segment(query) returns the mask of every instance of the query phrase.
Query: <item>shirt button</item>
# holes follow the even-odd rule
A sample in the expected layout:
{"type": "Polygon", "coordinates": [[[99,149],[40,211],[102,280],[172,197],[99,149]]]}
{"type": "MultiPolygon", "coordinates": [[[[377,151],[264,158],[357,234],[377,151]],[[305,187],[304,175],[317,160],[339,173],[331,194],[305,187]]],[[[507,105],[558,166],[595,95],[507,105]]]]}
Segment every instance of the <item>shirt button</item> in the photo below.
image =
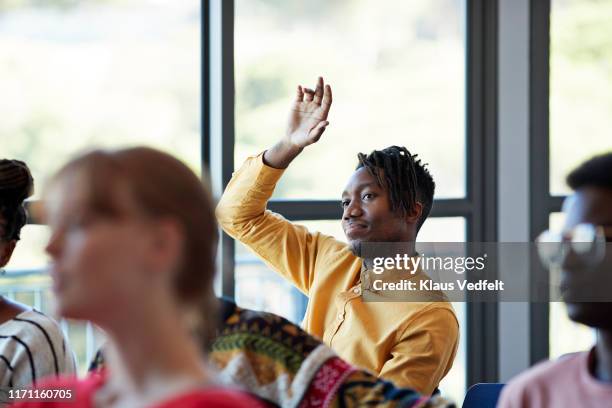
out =
{"type": "Polygon", "coordinates": [[[337,316],[337,320],[339,320],[339,321],[343,319],[343,313],[339,313],[337,316]]]}
{"type": "Polygon", "coordinates": [[[362,288],[358,287],[354,289],[353,288],[353,292],[358,295],[361,293],[361,289],[362,288]]]}

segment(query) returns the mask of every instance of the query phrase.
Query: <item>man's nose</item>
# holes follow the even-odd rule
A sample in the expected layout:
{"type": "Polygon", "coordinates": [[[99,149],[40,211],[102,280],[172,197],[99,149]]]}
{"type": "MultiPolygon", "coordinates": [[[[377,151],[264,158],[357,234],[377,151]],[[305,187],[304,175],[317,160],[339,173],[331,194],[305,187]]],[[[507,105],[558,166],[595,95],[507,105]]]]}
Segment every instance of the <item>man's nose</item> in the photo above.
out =
{"type": "Polygon", "coordinates": [[[59,232],[53,232],[45,248],[45,250],[52,258],[56,258],[61,252],[63,245],[63,235],[59,232]]]}
{"type": "Polygon", "coordinates": [[[343,215],[343,219],[347,220],[351,218],[359,217],[364,213],[360,204],[354,200],[353,200],[345,207],[343,215]]]}

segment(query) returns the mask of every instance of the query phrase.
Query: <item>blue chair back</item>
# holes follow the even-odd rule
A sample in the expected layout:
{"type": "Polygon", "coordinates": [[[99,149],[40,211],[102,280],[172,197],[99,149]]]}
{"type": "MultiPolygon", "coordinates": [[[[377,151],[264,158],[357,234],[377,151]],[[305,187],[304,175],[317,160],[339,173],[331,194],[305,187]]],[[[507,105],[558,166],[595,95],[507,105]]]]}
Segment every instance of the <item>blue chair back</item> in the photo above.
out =
{"type": "Polygon", "coordinates": [[[467,392],[462,408],[495,408],[497,404],[501,391],[505,384],[499,383],[479,383],[470,387],[467,392]]]}

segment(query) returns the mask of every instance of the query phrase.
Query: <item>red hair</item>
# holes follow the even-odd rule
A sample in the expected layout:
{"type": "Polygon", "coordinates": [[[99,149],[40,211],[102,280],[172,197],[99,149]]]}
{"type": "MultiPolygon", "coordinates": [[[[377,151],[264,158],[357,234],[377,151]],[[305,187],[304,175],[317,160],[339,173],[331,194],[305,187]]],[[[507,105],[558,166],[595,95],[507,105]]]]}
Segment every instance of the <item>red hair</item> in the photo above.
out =
{"type": "Polygon", "coordinates": [[[175,293],[179,301],[189,306],[196,306],[200,314],[199,331],[206,343],[212,338],[217,321],[213,319],[203,319],[204,316],[217,316],[217,300],[214,294],[213,286],[216,248],[218,240],[218,233],[212,200],[208,187],[183,163],[169,154],[148,147],[137,147],[120,150],[96,150],[75,158],[60,169],[53,179],[53,183],[58,183],[67,178],[77,176],[82,177],[86,191],[86,206],[96,214],[113,217],[130,217],[118,199],[118,186],[126,186],[137,208],[143,215],[153,218],[169,217],[178,222],[183,231],[185,244],[183,250],[182,261],[174,282],[175,293]]]}

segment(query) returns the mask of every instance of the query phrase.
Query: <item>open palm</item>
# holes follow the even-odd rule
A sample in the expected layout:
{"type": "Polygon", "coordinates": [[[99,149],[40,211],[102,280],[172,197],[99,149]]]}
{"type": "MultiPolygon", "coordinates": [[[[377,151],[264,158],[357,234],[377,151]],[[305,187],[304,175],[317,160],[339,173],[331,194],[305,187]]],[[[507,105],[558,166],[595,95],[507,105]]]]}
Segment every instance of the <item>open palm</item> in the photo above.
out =
{"type": "Polygon", "coordinates": [[[330,85],[325,85],[322,77],[319,77],[315,91],[298,86],[296,98],[289,115],[287,133],[287,137],[292,145],[303,148],[318,141],[320,138],[329,122],[326,120],[332,103],[332,93],[330,85]]]}

